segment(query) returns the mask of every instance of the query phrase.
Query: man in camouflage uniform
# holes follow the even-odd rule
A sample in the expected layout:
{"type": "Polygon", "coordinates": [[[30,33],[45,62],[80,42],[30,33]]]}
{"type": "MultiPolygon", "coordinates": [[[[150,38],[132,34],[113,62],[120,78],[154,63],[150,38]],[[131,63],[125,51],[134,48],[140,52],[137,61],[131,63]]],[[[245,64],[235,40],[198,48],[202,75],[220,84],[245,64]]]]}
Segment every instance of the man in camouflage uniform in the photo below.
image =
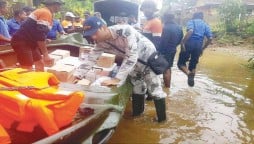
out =
{"type": "Polygon", "coordinates": [[[123,58],[123,61],[119,70],[115,77],[109,80],[103,82],[104,85],[115,85],[123,83],[128,75],[130,75],[131,81],[134,86],[133,91],[132,100],[133,112],[133,116],[137,116],[141,114],[144,110],[144,102],[145,94],[147,90],[151,93],[154,98],[155,105],[158,119],[158,122],[164,121],[166,118],[166,112],[165,99],[166,95],[162,90],[160,78],[149,67],[137,61],[140,59],[146,62],[150,55],[156,51],[155,46],[150,41],[135,30],[135,29],[128,25],[117,25],[109,27],[106,27],[100,19],[96,17],[91,17],[86,20],[85,25],[86,27],[85,36],[90,36],[97,44],[95,50],[101,50],[105,52],[114,54],[123,58]]]}

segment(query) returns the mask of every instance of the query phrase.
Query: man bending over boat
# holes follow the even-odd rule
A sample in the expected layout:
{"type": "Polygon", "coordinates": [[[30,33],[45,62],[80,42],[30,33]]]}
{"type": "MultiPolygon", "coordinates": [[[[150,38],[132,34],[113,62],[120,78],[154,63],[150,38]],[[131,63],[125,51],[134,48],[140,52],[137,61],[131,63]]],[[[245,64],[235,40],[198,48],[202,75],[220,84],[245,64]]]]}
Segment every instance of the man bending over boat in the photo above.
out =
{"type": "Polygon", "coordinates": [[[50,65],[53,63],[53,59],[49,57],[46,45],[46,37],[48,32],[51,28],[53,23],[53,13],[59,12],[61,5],[64,3],[60,0],[44,0],[45,7],[37,9],[31,13],[26,21],[22,24],[20,29],[14,34],[12,39],[11,44],[14,50],[17,55],[18,62],[19,62],[22,68],[31,69],[33,64],[35,65],[35,69],[38,71],[44,71],[44,64],[46,64],[50,65]],[[41,55],[42,53],[43,57],[41,55]]]}
{"type": "Polygon", "coordinates": [[[95,50],[101,50],[105,52],[114,54],[123,58],[123,61],[119,70],[115,77],[109,80],[103,82],[104,85],[116,85],[124,82],[127,76],[129,75],[132,83],[134,85],[132,97],[133,116],[138,116],[142,114],[144,110],[144,105],[145,95],[147,90],[151,93],[154,98],[154,100],[158,121],[159,122],[166,120],[166,112],[165,99],[166,95],[163,91],[161,85],[161,81],[158,75],[155,74],[151,69],[151,68],[143,64],[139,60],[147,62],[150,55],[157,51],[152,42],[138,32],[132,27],[128,25],[116,25],[109,27],[105,26],[99,18],[95,17],[89,17],[84,24],[86,28],[84,35],[92,38],[96,42],[96,46],[95,50]]]}

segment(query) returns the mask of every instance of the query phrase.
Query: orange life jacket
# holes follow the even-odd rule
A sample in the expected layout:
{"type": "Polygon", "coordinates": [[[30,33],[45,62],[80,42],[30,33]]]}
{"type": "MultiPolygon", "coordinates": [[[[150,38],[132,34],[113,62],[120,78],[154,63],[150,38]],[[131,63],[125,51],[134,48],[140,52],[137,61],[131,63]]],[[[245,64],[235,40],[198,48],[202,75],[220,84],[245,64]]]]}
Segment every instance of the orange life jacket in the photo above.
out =
{"type": "Polygon", "coordinates": [[[0,73],[0,84],[11,87],[23,87],[25,86],[34,87],[30,89],[19,89],[19,92],[29,97],[34,98],[49,100],[54,100],[67,99],[66,95],[68,95],[72,93],[67,91],[62,91],[58,89],[59,81],[56,77],[56,76],[51,73],[45,72],[39,72],[29,71],[25,69],[17,68],[16,69],[5,71],[0,73]]]}
{"type": "Polygon", "coordinates": [[[24,69],[16,69],[7,71],[0,73],[0,123],[6,128],[10,128],[14,121],[18,121],[19,123],[17,130],[32,132],[34,127],[39,124],[45,131],[49,135],[53,134],[59,131],[59,129],[71,123],[72,120],[79,106],[84,98],[84,93],[79,91],[68,94],[57,94],[57,86],[58,80],[52,75],[45,72],[25,72],[24,69]],[[47,89],[24,89],[26,88],[8,90],[8,88],[13,88],[13,86],[19,87],[23,87],[32,86],[38,88],[42,87],[47,86],[47,89]],[[50,88],[52,84],[53,88],[50,88]],[[43,97],[45,93],[46,97],[43,97]]]}
{"type": "Polygon", "coordinates": [[[11,140],[8,134],[2,126],[0,123],[0,143],[3,144],[10,144],[11,142],[11,140]]]}

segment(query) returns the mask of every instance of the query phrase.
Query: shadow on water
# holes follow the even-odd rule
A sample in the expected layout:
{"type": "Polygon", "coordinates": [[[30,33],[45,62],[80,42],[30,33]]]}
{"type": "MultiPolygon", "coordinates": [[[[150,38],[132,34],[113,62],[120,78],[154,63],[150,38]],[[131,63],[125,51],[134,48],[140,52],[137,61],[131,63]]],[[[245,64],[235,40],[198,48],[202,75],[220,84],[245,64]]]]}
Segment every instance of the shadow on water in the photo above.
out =
{"type": "Polygon", "coordinates": [[[197,75],[195,79],[195,87],[193,88],[188,87],[187,82],[187,77],[175,67],[173,67],[172,83],[169,96],[167,98],[167,121],[160,124],[156,123],[154,119],[156,114],[153,102],[146,102],[146,106],[144,114],[140,117],[134,118],[131,117],[131,105],[129,102],[123,118],[115,133],[109,143],[187,143],[203,144],[206,143],[254,143],[254,73],[243,65],[247,62],[237,57],[213,51],[207,51],[200,60],[200,62],[197,75]]]}

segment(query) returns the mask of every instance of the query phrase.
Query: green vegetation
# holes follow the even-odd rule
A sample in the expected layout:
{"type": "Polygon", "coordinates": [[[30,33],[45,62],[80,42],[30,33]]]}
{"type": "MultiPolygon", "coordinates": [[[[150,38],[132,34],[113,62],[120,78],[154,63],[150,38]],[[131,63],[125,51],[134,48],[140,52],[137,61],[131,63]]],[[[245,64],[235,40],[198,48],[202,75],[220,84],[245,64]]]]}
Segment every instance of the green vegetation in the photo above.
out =
{"type": "MultiPolygon", "coordinates": [[[[219,26],[217,26],[216,32],[225,33],[228,35],[232,35],[239,36],[243,38],[249,37],[250,36],[254,36],[254,21],[247,12],[246,7],[243,3],[242,0],[224,0],[222,4],[218,9],[219,15],[221,20],[219,26]]],[[[225,35],[226,34],[222,35],[225,36],[225,35]]]]}
{"type": "Polygon", "coordinates": [[[224,26],[226,32],[237,32],[238,29],[239,31],[240,26],[242,26],[244,22],[246,11],[241,0],[224,0],[222,4],[219,8],[218,11],[219,11],[219,15],[224,26]]]}
{"type": "Polygon", "coordinates": [[[254,20],[253,20],[249,23],[251,24],[247,24],[246,31],[247,34],[253,36],[254,36],[254,20]]]}
{"type": "Polygon", "coordinates": [[[224,0],[222,4],[218,9],[219,14],[220,18],[220,22],[217,26],[213,27],[214,32],[219,43],[229,44],[233,44],[241,43],[250,37],[254,37],[254,21],[247,13],[247,12],[246,8],[241,0],[224,0]]]}
{"type": "MultiPolygon", "coordinates": [[[[83,13],[86,11],[92,11],[93,9],[93,2],[96,0],[62,0],[65,2],[65,6],[64,4],[63,7],[61,14],[60,13],[55,16],[56,18],[60,18],[64,16],[65,12],[69,11],[74,13],[76,15],[83,17],[83,13]]],[[[9,4],[11,8],[9,13],[6,16],[7,19],[11,18],[13,14],[12,9],[16,8],[20,8],[24,5],[27,5],[27,0],[19,0],[18,2],[14,2],[10,1],[9,4]],[[15,5],[18,4],[18,7],[15,5]]],[[[37,4],[39,4],[37,7],[41,7],[43,5],[39,2],[43,0],[39,0],[37,4]]]]}
{"type": "Polygon", "coordinates": [[[74,13],[76,15],[83,16],[83,13],[86,11],[92,11],[93,5],[93,1],[95,0],[64,0],[65,4],[63,7],[64,7],[64,11],[67,12],[65,11],[70,11],[74,13]]]}
{"type": "MultiPolygon", "coordinates": [[[[224,0],[222,4],[218,9],[219,14],[220,18],[220,24],[219,24],[213,28],[216,37],[215,39],[218,44],[235,45],[248,44],[252,44],[254,49],[254,19],[251,19],[251,17],[247,12],[246,7],[243,3],[242,0],[224,0]]],[[[248,67],[253,68],[254,70],[254,55],[253,58],[249,59],[248,63],[248,67]]]]}

